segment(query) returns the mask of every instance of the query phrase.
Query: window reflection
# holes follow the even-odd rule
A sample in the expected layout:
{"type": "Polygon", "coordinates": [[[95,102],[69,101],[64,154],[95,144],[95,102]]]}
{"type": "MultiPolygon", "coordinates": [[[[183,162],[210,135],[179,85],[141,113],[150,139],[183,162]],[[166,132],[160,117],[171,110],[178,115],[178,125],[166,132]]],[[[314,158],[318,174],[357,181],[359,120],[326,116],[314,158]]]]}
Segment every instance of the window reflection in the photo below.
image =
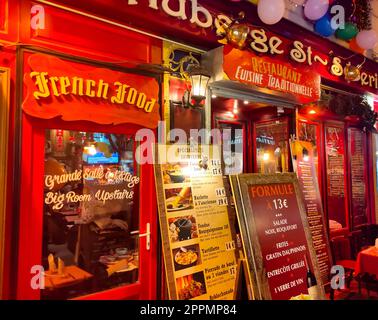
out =
{"type": "Polygon", "coordinates": [[[257,149],[256,153],[257,169],[257,173],[267,174],[288,172],[288,119],[279,120],[275,120],[262,122],[256,124],[256,145],[257,149]]]}
{"type": "Polygon", "coordinates": [[[61,130],[46,130],[45,156],[43,256],[42,263],[45,269],[45,288],[41,294],[43,299],[66,299],[96,292],[136,282],[138,278],[139,256],[137,231],[139,227],[139,218],[137,197],[139,182],[133,158],[134,142],[131,136],[61,130]]]}

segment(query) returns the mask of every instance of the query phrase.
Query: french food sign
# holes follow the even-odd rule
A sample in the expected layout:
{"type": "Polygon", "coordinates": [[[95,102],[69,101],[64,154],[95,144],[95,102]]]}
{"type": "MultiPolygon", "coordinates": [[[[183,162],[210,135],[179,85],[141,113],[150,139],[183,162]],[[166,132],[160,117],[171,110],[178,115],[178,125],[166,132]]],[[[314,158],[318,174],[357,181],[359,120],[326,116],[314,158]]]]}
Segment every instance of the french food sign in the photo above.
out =
{"type": "Polygon", "coordinates": [[[51,119],[59,117],[66,121],[76,121],[85,120],[101,124],[118,124],[131,123],[149,128],[156,128],[160,119],[158,98],[159,86],[155,78],[135,74],[127,73],[62,59],[51,55],[37,53],[25,56],[24,76],[25,96],[22,106],[23,111],[30,116],[45,119],[51,119]]]}

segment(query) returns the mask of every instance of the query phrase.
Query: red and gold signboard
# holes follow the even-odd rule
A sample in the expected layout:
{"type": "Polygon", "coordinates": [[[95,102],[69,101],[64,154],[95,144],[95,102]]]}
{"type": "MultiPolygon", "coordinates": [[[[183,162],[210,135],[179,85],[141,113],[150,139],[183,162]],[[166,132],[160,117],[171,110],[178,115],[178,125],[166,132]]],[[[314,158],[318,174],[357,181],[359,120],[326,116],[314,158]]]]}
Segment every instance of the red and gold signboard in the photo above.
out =
{"type": "Polygon", "coordinates": [[[229,79],[249,85],[256,86],[291,94],[297,97],[298,102],[305,103],[319,100],[320,96],[320,90],[321,78],[319,74],[304,66],[300,68],[293,66],[289,61],[284,61],[278,57],[271,58],[266,56],[259,56],[250,51],[242,51],[226,46],[224,50],[224,61],[223,68],[229,79]]]}
{"type": "Polygon", "coordinates": [[[102,124],[116,124],[131,123],[150,128],[156,128],[160,119],[158,98],[159,88],[157,81],[153,78],[134,74],[125,73],[103,68],[96,68],[92,66],[60,59],[52,56],[41,54],[35,54],[28,56],[25,68],[24,83],[26,90],[25,98],[22,107],[25,113],[34,117],[45,119],[60,117],[66,121],[86,120],[102,124]]]}
{"type": "Polygon", "coordinates": [[[237,211],[242,235],[252,277],[252,283],[257,299],[270,300],[299,300],[303,299],[320,300],[325,299],[324,290],[320,284],[320,274],[305,212],[298,181],[293,173],[283,174],[244,174],[230,177],[237,207],[237,211]]]}

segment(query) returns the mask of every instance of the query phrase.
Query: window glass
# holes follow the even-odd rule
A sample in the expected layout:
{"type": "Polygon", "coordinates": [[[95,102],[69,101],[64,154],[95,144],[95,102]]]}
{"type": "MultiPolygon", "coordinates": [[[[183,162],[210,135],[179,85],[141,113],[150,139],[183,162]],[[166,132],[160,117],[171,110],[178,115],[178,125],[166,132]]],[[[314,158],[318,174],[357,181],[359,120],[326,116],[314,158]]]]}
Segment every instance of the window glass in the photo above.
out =
{"type": "Polygon", "coordinates": [[[331,231],[347,227],[345,197],[345,165],[344,146],[345,142],[344,135],[344,127],[330,125],[326,127],[326,151],[327,173],[327,209],[329,221],[329,226],[331,231]]]}
{"type": "Polygon", "coordinates": [[[257,149],[256,152],[257,172],[265,174],[288,172],[288,142],[289,138],[288,125],[288,120],[287,119],[280,119],[256,123],[256,145],[257,149]]]}
{"type": "Polygon", "coordinates": [[[223,142],[223,153],[224,169],[225,175],[238,174],[243,173],[244,167],[244,137],[243,124],[239,123],[225,122],[219,121],[217,125],[222,132],[223,142]]]}
{"type": "Polygon", "coordinates": [[[138,201],[139,179],[133,156],[134,142],[131,136],[100,133],[55,130],[46,130],[44,178],[44,202],[43,259],[42,263],[45,269],[45,289],[41,292],[42,299],[67,299],[108,289],[136,282],[138,278],[139,258],[138,239],[139,219],[138,201]]]}
{"type": "Polygon", "coordinates": [[[318,179],[320,182],[319,175],[319,168],[318,147],[318,143],[319,139],[318,130],[318,126],[317,124],[309,123],[303,121],[299,121],[298,124],[298,139],[301,141],[311,142],[313,146],[313,159],[315,166],[318,179]]]}
{"type": "Polygon", "coordinates": [[[348,139],[350,159],[351,187],[351,209],[353,225],[354,227],[362,224],[368,223],[367,210],[367,198],[366,200],[367,192],[366,183],[367,179],[365,167],[367,162],[365,154],[365,133],[356,128],[348,128],[348,139]]]}

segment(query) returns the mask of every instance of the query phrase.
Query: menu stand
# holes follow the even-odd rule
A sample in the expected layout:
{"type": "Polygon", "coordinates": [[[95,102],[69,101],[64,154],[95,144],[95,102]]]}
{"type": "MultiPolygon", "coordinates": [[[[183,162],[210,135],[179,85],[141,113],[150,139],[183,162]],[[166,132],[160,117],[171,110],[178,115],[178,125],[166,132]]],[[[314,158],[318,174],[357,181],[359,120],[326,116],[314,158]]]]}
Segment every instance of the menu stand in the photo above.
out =
{"type": "Polygon", "coordinates": [[[251,285],[250,286],[251,282],[248,271],[248,265],[247,261],[244,257],[242,252],[240,252],[240,257],[242,257],[238,259],[236,274],[236,277],[234,295],[234,300],[253,300],[253,293],[251,285]]]}

